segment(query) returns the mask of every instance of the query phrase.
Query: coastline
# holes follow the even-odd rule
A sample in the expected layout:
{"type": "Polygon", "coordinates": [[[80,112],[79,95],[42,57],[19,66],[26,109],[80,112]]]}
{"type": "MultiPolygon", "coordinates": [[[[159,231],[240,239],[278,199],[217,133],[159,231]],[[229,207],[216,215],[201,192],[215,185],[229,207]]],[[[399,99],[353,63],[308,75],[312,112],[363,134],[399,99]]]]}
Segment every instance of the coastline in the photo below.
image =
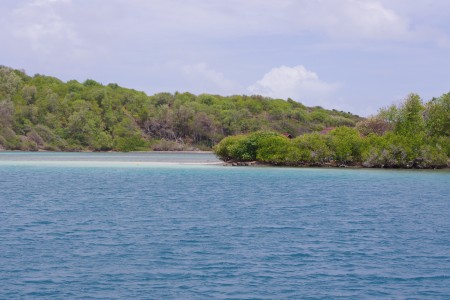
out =
{"type": "MultiPolygon", "coordinates": [[[[450,170],[450,159],[448,162],[446,167],[436,168],[423,168],[417,167],[401,168],[366,166],[360,163],[356,164],[341,164],[333,162],[319,163],[310,164],[306,163],[293,165],[289,164],[283,164],[267,163],[256,161],[224,161],[219,159],[213,151],[195,150],[173,151],[175,150],[161,151],[132,151],[128,152],[114,151],[52,151],[44,150],[34,151],[12,150],[4,150],[0,150],[0,154],[11,154],[15,153],[32,154],[62,154],[99,154],[112,154],[123,155],[132,154],[143,155],[147,154],[166,155],[164,154],[174,155],[179,154],[184,155],[214,155],[217,161],[192,162],[190,161],[183,162],[177,161],[167,161],[161,162],[151,161],[130,161],[130,163],[143,164],[152,164],[156,165],[163,164],[174,164],[172,165],[182,164],[187,165],[192,164],[221,165],[227,167],[275,167],[296,168],[300,168],[304,169],[311,168],[338,169],[346,168],[351,169],[375,169],[398,170],[450,170]]],[[[113,160],[109,162],[114,162],[113,160]]],[[[103,162],[108,163],[108,161],[103,162]]]]}
{"type": "Polygon", "coordinates": [[[212,152],[204,151],[186,151],[182,152],[172,151],[152,151],[130,152],[69,152],[35,151],[31,152],[21,151],[0,151],[0,165],[47,165],[56,166],[61,165],[80,166],[106,166],[136,166],[140,167],[159,166],[205,165],[214,165],[219,166],[223,164],[212,152]]]}
{"type": "Polygon", "coordinates": [[[212,151],[196,150],[184,150],[180,151],[174,150],[169,150],[165,151],[159,150],[137,151],[130,151],[126,152],[122,151],[95,151],[91,150],[73,151],[55,151],[40,149],[36,151],[13,150],[10,150],[0,149],[0,153],[5,152],[9,152],[9,153],[13,152],[18,153],[18,152],[29,153],[125,153],[174,153],[197,154],[214,154],[214,152],[212,151]]]}
{"type": "Polygon", "coordinates": [[[374,169],[397,170],[450,170],[450,160],[449,160],[446,167],[438,168],[421,168],[415,167],[405,168],[397,167],[399,168],[387,167],[368,167],[361,164],[355,164],[349,165],[334,163],[312,164],[288,165],[276,164],[264,163],[256,161],[231,161],[223,162],[223,166],[242,167],[275,167],[298,168],[313,168],[336,169],[340,169],[344,168],[353,169],[374,169]]]}

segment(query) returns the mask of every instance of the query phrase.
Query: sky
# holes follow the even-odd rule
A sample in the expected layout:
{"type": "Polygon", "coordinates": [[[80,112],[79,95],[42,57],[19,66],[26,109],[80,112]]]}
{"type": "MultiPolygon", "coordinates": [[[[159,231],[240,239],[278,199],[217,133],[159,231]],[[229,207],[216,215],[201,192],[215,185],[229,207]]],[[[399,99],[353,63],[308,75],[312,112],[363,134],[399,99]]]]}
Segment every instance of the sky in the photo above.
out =
{"type": "Polygon", "coordinates": [[[347,111],[363,116],[375,114],[379,108],[399,103],[410,93],[418,93],[425,102],[450,91],[450,1],[445,0],[151,0],[0,0],[0,65],[25,70],[28,75],[41,74],[57,77],[64,81],[93,79],[103,84],[114,83],[151,94],[162,92],[180,92],[220,94],[224,96],[240,94],[250,95],[257,94],[273,98],[292,99],[307,105],[347,111]]]}

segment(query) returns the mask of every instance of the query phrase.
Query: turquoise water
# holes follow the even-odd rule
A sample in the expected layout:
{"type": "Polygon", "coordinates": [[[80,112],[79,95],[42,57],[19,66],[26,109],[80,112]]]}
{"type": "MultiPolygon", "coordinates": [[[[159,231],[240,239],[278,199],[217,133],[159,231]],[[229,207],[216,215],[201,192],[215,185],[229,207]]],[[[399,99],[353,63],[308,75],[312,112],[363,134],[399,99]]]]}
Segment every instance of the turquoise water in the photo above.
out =
{"type": "Polygon", "coordinates": [[[219,164],[212,154],[176,154],[22,153],[0,152],[0,299],[300,299],[378,298],[395,299],[449,299],[450,289],[450,171],[424,171],[226,167],[219,164]]]}

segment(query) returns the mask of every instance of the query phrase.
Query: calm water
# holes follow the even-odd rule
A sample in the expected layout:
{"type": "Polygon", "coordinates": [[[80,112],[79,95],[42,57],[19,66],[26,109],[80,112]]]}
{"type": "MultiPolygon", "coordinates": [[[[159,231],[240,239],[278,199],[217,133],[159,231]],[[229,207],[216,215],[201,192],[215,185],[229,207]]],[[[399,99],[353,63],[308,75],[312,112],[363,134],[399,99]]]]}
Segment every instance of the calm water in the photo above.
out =
{"type": "Polygon", "coordinates": [[[408,171],[234,167],[214,165],[217,161],[211,154],[104,154],[0,153],[0,299],[212,299],[300,299],[378,298],[395,299],[450,299],[450,171],[408,171]]]}

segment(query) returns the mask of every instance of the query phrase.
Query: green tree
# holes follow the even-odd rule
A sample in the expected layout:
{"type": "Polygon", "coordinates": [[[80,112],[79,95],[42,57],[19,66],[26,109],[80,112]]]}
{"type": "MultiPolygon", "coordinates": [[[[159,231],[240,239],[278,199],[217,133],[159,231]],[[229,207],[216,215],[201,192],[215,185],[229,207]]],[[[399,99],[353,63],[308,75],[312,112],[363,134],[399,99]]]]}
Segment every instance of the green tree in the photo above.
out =
{"type": "Polygon", "coordinates": [[[362,138],[360,136],[358,131],[354,128],[343,126],[344,127],[339,127],[333,130],[329,133],[329,146],[333,153],[334,160],[338,161],[337,162],[345,164],[358,162],[360,161],[364,146],[362,138]]]}
{"type": "Polygon", "coordinates": [[[224,161],[239,160],[242,156],[240,149],[240,142],[246,139],[247,137],[243,135],[238,135],[234,136],[228,136],[223,139],[213,148],[214,152],[218,158],[224,161]]]}
{"type": "Polygon", "coordinates": [[[290,139],[284,136],[280,135],[273,135],[262,138],[259,142],[259,146],[257,152],[256,159],[261,162],[273,164],[278,165],[283,165],[296,166],[304,163],[307,153],[293,144],[290,139]]]}
{"type": "Polygon", "coordinates": [[[443,136],[450,137],[450,93],[447,93],[438,98],[435,98],[426,104],[425,113],[425,124],[428,134],[432,136],[443,136]]]}
{"type": "Polygon", "coordinates": [[[332,156],[332,152],[327,143],[327,137],[318,133],[314,133],[310,134],[305,134],[293,139],[292,143],[300,150],[303,155],[302,159],[307,163],[316,164],[321,164],[329,161],[332,156]]]}
{"type": "Polygon", "coordinates": [[[11,100],[4,100],[0,101],[0,127],[12,127],[12,125],[14,114],[14,106],[11,100]]]}
{"type": "Polygon", "coordinates": [[[0,97],[2,98],[6,98],[11,99],[14,94],[18,91],[22,83],[22,80],[20,76],[12,69],[7,67],[1,66],[0,67],[0,97]]]}
{"type": "Polygon", "coordinates": [[[423,114],[424,108],[420,96],[416,94],[410,94],[405,100],[402,104],[399,109],[399,118],[395,127],[395,131],[400,134],[407,135],[415,135],[424,131],[425,127],[422,112],[423,114]]]}
{"type": "Polygon", "coordinates": [[[114,145],[115,149],[126,152],[131,151],[144,150],[148,149],[148,143],[144,140],[138,127],[131,118],[124,118],[122,121],[113,127],[114,145]]]}

